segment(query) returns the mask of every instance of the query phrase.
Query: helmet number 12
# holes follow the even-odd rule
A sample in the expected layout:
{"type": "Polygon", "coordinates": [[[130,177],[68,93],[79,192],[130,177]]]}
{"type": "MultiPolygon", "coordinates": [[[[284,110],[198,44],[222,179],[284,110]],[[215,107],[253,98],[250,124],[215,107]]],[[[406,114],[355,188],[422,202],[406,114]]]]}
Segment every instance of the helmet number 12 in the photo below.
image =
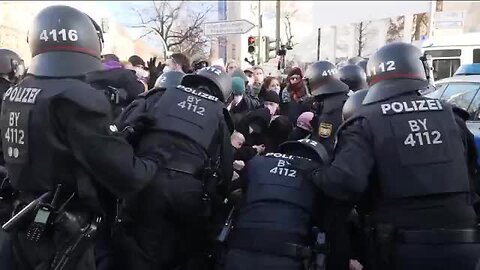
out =
{"type": "Polygon", "coordinates": [[[371,75],[376,75],[377,73],[381,73],[385,72],[394,71],[396,70],[396,65],[395,61],[388,61],[386,62],[382,62],[377,65],[379,66],[374,66],[371,70],[371,75]]]}
{"type": "Polygon", "coordinates": [[[78,35],[77,30],[69,29],[71,30],[62,29],[58,32],[57,29],[52,29],[51,31],[47,33],[47,30],[42,30],[40,34],[40,40],[42,40],[46,42],[49,40],[49,36],[51,37],[53,41],[77,41],[78,39],[78,35]]]}

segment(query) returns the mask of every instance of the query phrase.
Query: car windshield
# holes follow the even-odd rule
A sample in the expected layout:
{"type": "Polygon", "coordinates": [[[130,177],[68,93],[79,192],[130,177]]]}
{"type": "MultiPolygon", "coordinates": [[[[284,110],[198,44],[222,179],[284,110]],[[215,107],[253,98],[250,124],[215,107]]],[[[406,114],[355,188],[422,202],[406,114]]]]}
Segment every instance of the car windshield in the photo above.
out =
{"type": "Polygon", "coordinates": [[[480,83],[450,83],[447,87],[441,98],[441,99],[446,101],[459,107],[471,113],[474,108],[469,108],[472,101],[477,92],[480,87],[480,83]]]}

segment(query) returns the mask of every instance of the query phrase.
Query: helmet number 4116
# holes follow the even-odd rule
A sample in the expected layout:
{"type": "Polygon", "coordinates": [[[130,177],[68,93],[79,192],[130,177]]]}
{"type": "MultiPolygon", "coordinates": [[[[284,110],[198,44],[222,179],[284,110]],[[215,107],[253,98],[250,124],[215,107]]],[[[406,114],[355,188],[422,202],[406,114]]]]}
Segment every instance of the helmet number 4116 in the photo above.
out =
{"type": "Polygon", "coordinates": [[[46,31],[48,30],[42,30],[40,34],[40,40],[42,40],[46,42],[49,40],[49,36],[51,37],[53,41],[77,41],[78,39],[78,34],[77,30],[69,29],[70,30],[62,29],[58,32],[57,29],[53,29],[49,32],[46,31]]]}

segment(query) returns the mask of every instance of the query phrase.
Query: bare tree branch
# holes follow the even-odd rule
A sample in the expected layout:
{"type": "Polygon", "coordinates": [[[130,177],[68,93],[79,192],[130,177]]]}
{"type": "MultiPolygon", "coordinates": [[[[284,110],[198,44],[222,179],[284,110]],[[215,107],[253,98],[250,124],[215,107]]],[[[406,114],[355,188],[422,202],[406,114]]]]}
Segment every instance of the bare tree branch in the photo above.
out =
{"type": "Polygon", "coordinates": [[[182,52],[189,56],[195,52],[201,52],[205,50],[208,39],[204,36],[202,27],[214,6],[210,5],[202,11],[190,11],[187,6],[188,3],[182,0],[179,4],[171,4],[172,2],[164,0],[162,1],[152,1],[152,8],[144,11],[135,10],[140,23],[129,26],[132,28],[143,28],[147,31],[139,38],[142,38],[149,34],[154,33],[165,41],[168,51],[182,52]]]}

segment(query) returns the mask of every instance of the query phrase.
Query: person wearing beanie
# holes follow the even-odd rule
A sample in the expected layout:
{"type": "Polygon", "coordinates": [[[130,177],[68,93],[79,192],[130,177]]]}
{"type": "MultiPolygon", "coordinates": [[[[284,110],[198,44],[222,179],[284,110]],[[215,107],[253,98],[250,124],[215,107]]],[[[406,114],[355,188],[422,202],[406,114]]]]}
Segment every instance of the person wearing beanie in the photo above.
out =
{"type": "Polygon", "coordinates": [[[296,124],[296,126],[291,133],[288,140],[297,140],[309,138],[311,136],[312,128],[311,122],[314,116],[313,112],[303,112],[298,118],[296,124]]]}
{"type": "Polygon", "coordinates": [[[246,88],[245,87],[244,79],[237,77],[233,77],[232,80],[233,101],[227,107],[230,112],[234,124],[237,124],[244,115],[250,111],[254,110],[261,107],[260,101],[256,98],[249,95],[245,93],[246,88]]]}
{"type": "Polygon", "coordinates": [[[273,116],[277,114],[279,109],[280,99],[277,93],[273,91],[266,91],[264,95],[264,100],[263,104],[265,108],[268,108],[271,116],[273,116]]]}
{"type": "Polygon", "coordinates": [[[303,73],[301,69],[297,67],[293,67],[289,72],[287,78],[287,84],[286,88],[282,89],[280,95],[281,99],[280,108],[280,114],[288,116],[291,122],[296,123],[297,119],[302,113],[310,110],[313,103],[313,99],[309,97],[303,79],[303,73]]]}
{"type": "Polygon", "coordinates": [[[242,68],[238,68],[234,70],[231,76],[233,77],[237,77],[242,78],[245,82],[245,91],[247,95],[254,97],[253,92],[252,85],[253,81],[253,75],[251,75],[252,78],[249,78],[245,72],[240,69],[242,68]]]}

